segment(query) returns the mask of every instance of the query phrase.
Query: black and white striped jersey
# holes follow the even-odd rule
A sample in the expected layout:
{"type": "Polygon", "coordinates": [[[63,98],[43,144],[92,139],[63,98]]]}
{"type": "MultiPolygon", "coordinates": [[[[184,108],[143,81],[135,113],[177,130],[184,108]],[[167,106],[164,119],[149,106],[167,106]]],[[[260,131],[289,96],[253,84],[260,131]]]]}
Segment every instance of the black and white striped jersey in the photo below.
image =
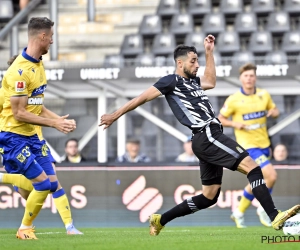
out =
{"type": "Polygon", "coordinates": [[[201,87],[200,78],[198,77],[191,79],[187,79],[181,76],[174,74],[173,74],[160,78],[153,86],[159,90],[165,97],[172,111],[179,122],[193,130],[194,129],[200,128],[204,127],[211,122],[219,123],[215,116],[213,108],[207,96],[204,91],[201,87]]]}

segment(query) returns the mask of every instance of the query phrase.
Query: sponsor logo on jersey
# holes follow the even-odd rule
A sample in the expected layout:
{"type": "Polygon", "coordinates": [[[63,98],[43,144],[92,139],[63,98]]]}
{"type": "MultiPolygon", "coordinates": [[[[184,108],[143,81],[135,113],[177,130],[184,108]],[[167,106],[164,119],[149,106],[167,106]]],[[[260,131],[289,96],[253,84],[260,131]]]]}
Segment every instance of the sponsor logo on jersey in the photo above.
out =
{"type": "Polygon", "coordinates": [[[31,105],[42,105],[43,103],[43,98],[39,97],[37,98],[28,98],[28,104],[31,105]]]}
{"type": "Polygon", "coordinates": [[[45,90],[47,86],[46,84],[43,85],[33,90],[31,97],[32,96],[36,96],[44,93],[45,90]]]}
{"type": "Polygon", "coordinates": [[[34,67],[33,69],[32,67],[32,72],[35,73],[34,67]]]}
{"type": "Polygon", "coordinates": [[[25,90],[26,86],[26,82],[24,81],[16,81],[15,84],[15,91],[18,92],[23,92],[25,90]]]}
{"type": "Polygon", "coordinates": [[[19,69],[18,72],[21,77],[23,70],[21,69],[19,69]]]}
{"type": "Polygon", "coordinates": [[[264,117],[266,115],[266,111],[257,111],[259,112],[255,112],[246,114],[243,115],[243,120],[247,120],[258,119],[264,117]]]}

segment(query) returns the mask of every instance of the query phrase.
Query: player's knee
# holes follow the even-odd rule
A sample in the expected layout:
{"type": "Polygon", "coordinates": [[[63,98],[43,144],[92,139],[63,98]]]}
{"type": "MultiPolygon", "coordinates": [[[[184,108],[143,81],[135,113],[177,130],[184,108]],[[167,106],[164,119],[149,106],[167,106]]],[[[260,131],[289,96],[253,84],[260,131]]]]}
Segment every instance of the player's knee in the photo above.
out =
{"type": "Polygon", "coordinates": [[[50,191],[51,187],[51,183],[48,177],[46,180],[36,183],[33,183],[34,189],[37,191],[48,191],[46,190],[50,191]]]}
{"type": "Polygon", "coordinates": [[[58,187],[58,181],[53,181],[55,182],[50,182],[51,184],[50,192],[52,192],[52,193],[56,191],[58,187]]]}

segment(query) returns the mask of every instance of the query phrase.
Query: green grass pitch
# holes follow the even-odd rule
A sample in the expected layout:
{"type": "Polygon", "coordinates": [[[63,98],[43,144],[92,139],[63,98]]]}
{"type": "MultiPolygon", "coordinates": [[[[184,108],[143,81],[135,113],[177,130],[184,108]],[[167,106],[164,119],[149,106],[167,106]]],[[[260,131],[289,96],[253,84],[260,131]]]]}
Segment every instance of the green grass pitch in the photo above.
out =
{"type": "MultiPolygon", "coordinates": [[[[60,249],[65,250],[71,249],[86,250],[107,250],[173,250],[253,250],[262,249],[266,250],[270,249],[274,250],[279,249],[281,250],[300,249],[300,242],[293,242],[274,244],[262,243],[262,236],[277,237],[278,242],[280,236],[284,236],[281,231],[276,231],[270,228],[258,227],[251,227],[244,229],[238,229],[234,227],[167,227],[161,231],[160,236],[150,237],[148,231],[148,227],[143,228],[83,228],[84,235],[66,235],[64,229],[48,228],[50,229],[37,229],[36,234],[39,240],[18,240],[15,236],[16,230],[12,229],[0,229],[0,250],[32,250],[47,249],[56,250],[60,249]]],[[[299,240],[298,235],[296,240],[299,240]]]]}

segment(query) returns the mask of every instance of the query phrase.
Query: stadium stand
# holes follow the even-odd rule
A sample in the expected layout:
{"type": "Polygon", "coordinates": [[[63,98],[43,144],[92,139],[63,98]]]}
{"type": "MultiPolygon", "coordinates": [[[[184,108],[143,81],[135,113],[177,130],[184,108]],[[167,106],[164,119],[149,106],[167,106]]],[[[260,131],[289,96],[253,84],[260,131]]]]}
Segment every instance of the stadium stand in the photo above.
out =
{"type": "MultiPolygon", "coordinates": [[[[184,43],[195,46],[199,52],[199,64],[204,66],[205,60],[203,44],[204,37],[210,32],[217,37],[216,44],[215,59],[218,71],[225,65],[232,66],[235,70],[242,64],[249,62],[260,64],[277,65],[288,64],[290,68],[295,64],[300,64],[300,33],[299,28],[300,2],[293,0],[278,1],[270,0],[247,0],[243,1],[233,0],[125,0],[96,0],[96,16],[94,22],[87,22],[86,6],[87,0],[61,0],[59,6],[59,18],[58,22],[59,42],[59,62],[49,62],[50,67],[64,66],[78,62],[85,67],[93,66],[106,68],[143,67],[152,67],[153,72],[167,66],[174,66],[173,51],[176,45],[184,43]]],[[[77,103],[71,99],[55,95],[55,91],[60,83],[49,81],[49,86],[51,101],[49,108],[58,108],[60,114],[69,113],[78,119],[79,128],[77,136],[83,136],[85,119],[88,126],[94,122],[97,116],[97,110],[91,114],[90,110],[97,107],[97,101],[95,95],[77,103]],[[88,100],[93,100],[93,105],[88,105],[88,100]],[[60,105],[55,106],[56,100],[60,105]]],[[[268,88],[272,87],[274,100],[284,115],[275,122],[280,121],[299,107],[298,99],[289,89],[298,87],[299,81],[296,75],[291,83],[292,88],[287,88],[282,92],[280,87],[282,83],[280,78],[275,81],[264,78],[260,79],[259,86],[268,88]]],[[[115,81],[110,80],[106,82],[121,87],[130,99],[141,90],[141,86],[150,86],[158,78],[126,80],[120,78],[115,81]]],[[[237,89],[237,77],[235,84],[222,77],[218,81],[219,91],[215,92],[210,97],[216,112],[220,110],[220,102],[232,91],[237,89]]],[[[147,120],[136,113],[127,116],[126,121],[128,129],[128,135],[141,135],[142,129],[151,129],[147,120]]],[[[57,149],[59,153],[63,153],[64,142],[67,137],[51,129],[45,129],[45,137],[57,149]]],[[[151,157],[162,159],[159,153],[155,152],[153,145],[161,145],[156,135],[149,131],[149,137],[143,139],[143,151],[150,152],[151,157]]],[[[181,145],[173,136],[166,133],[162,137],[162,141],[166,158],[171,159],[173,153],[167,150],[174,144],[176,152],[180,153],[181,145]]],[[[114,125],[108,132],[109,158],[114,160],[117,150],[117,129],[114,125]]],[[[180,124],[171,115],[166,113],[161,118],[185,134],[190,132],[180,124]]],[[[5,62],[9,56],[9,40],[0,41],[0,61],[5,62]]],[[[86,147],[87,153],[92,159],[97,147],[97,139],[96,134],[86,147]]],[[[48,15],[49,11],[45,5],[41,5],[38,9],[33,11],[29,17],[40,15],[48,15]]],[[[289,127],[290,131],[284,130],[275,135],[280,139],[284,135],[293,135],[293,130],[289,127]]],[[[88,82],[83,83],[72,82],[72,86],[75,90],[81,86],[90,87],[88,82]]],[[[20,37],[24,37],[26,30],[24,26],[20,26],[20,37]]],[[[233,138],[233,130],[225,128],[225,133],[233,138]]],[[[20,48],[24,47],[27,42],[20,38],[20,48]]],[[[67,92],[69,81],[60,87],[67,92]]],[[[156,104],[151,104],[148,110],[152,110],[156,104]]],[[[0,4],[11,1],[2,0],[0,4]]],[[[49,56],[45,56],[45,61],[49,60],[49,56]]],[[[5,10],[0,6],[0,12],[5,10]]]]}

